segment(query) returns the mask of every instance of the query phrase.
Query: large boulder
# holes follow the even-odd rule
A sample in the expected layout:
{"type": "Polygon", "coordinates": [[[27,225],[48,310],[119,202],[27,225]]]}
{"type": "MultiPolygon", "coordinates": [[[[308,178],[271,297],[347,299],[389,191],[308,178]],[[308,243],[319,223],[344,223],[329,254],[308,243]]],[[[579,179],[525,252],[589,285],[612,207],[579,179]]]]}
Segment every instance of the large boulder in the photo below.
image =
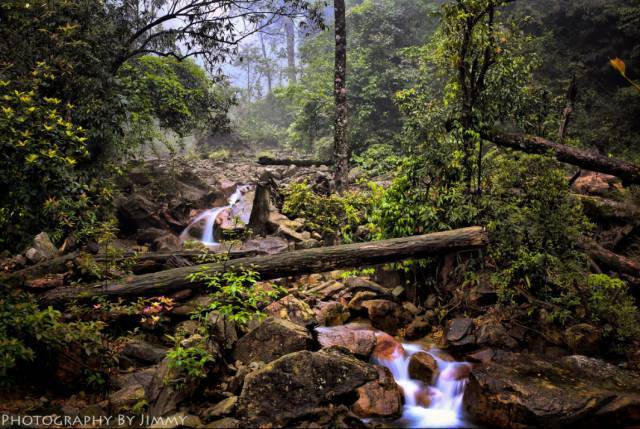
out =
{"type": "Polygon", "coordinates": [[[328,302],[319,302],[316,307],[316,317],[320,325],[325,326],[336,326],[344,324],[350,317],[350,313],[347,307],[341,303],[336,301],[330,301],[328,302]]]}
{"type": "Polygon", "coordinates": [[[504,428],[563,427],[569,425],[577,427],[600,427],[604,425],[614,427],[640,425],[640,376],[597,359],[576,355],[550,361],[533,355],[496,351],[491,361],[477,365],[472,369],[464,398],[465,408],[475,422],[483,426],[504,428]]]}
{"type": "Polygon", "coordinates": [[[132,233],[142,229],[154,228],[159,229],[168,229],[168,224],[158,216],[158,208],[147,198],[140,194],[134,194],[129,196],[120,198],[116,201],[117,213],[121,229],[125,234],[132,233]]]}
{"type": "Polygon", "coordinates": [[[381,299],[366,301],[362,303],[362,307],[366,309],[373,326],[390,334],[394,335],[401,329],[407,325],[412,319],[412,315],[401,305],[389,300],[381,299]]]}
{"type": "Polygon", "coordinates": [[[357,389],[358,399],[354,404],[352,409],[355,414],[362,418],[386,418],[395,419],[400,417],[402,413],[402,393],[399,387],[396,383],[389,369],[381,366],[374,366],[378,372],[378,379],[370,382],[362,386],[357,389]]]}
{"type": "Polygon", "coordinates": [[[168,357],[166,358],[157,366],[146,393],[146,400],[149,405],[148,413],[152,416],[164,416],[176,411],[179,404],[194,393],[199,384],[198,379],[189,376],[179,369],[170,365],[168,357]]]}
{"type": "Polygon", "coordinates": [[[46,232],[42,232],[35,236],[31,245],[25,253],[25,257],[32,263],[36,263],[53,258],[58,255],[58,250],[54,245],[46,232]]]}
{"type": "Polygon", "coordinates": [[[444,335],[443,339],[446,346],[451,347],[463,347],[471,345],[476,342],[476,338],[473,332],[474,328],[473,320],[469,318],[456,318],[448,321],[444,331],[444,335]]]}
{"type": "Polygon", "coordinates": [[[249,427],[268,426],[282,426],[308,415],[321,407],[326,406],[352,392],[369,381],[375,380],[378,376],[377,370],[372,366],[357,359],[341,349],[332,348],[316,352],[302,351],[286,355],[247,375],[238,403],[237,413],[249,427]]]}
{"type": "Polygon", "coordinates": [[[376,336],[373,330],[359,329],[346,325],[328,328],[324,327],[316,328],[318,341],[323,348],[328,348],[334,346],[341,346],[346,348],[354,354],[364,359],[368,359],[373,351],[376,344],[376,336]]]}
{"type": "Polygon", "coordinates": [[[308,330],[301,326],[286,320],[269,318],[256,327],[246,335],[239,339],[233,351],[233,358],[247,364],[255,361],[270,362],[282,356],[293,352],[310,349],[313,344],[313,340],[312,336],[308,330]]]}
{"type": "Polygon", "coordinates": [[[412,355],[410,359],[408,368],[409,376],[413,379],[419,380],[427,384],[431,384],[438,369],[437,362],[434,357],[427,353],[422,351],[412,355]]]}
{"type": "Polygon", "coordinates": [[[137,339],[133,339],[126,343],[122,351],[123,355],[140,361],[146,363],[152,363],[150,364],[158,363],[163,360],[167,353],[168,349],[165,347],[159,346],[137,339]]]}

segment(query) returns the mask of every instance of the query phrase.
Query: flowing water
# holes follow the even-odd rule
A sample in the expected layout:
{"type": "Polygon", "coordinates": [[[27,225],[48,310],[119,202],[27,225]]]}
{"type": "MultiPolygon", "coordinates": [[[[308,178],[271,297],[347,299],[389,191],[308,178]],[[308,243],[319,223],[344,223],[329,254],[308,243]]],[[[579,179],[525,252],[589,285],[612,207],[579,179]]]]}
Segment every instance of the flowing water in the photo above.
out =
{"type": "Polygon", "coordinates": [[[438,350],[425,350],[420,346],[412,344],[401,344],[388,359],[378,358],[373,359],[376,364],[387,367],[392,373],[397,384],[402,388],[404,395],[404,405],[403,414],[397,424],[408,428],[449,428],[474,427],[471,423],[465,420],[462,403],[464,391],[467,380],[460,377],[462,367],[468,367],[469,363],[461,362],[453,362],[444,360],[438,350]],[[438,365],[437,373],[434,377],[435,381],[432,386],[425,386],[423,382],[409,378],[409,363],[412,355],[418,352],[425,352],[433,356],[438,365]],[[418,398],[425,391],[430,399],[429,405],[425,407],[419,404],[418,398]]]}
{"type": "MultiPolygon", "coordinates": [[[[224,210],[233,208],[241,199],[244,193],[248,191],[248,186],[240,185],[228,199],[228,205],[207,210],[199,214],[180,235],[180,240],[183,242],[191,238],[190,231],[194,226],[205,220],[205,223],[200,241],[207,246],[215,246],[219,244],[215,239],[215,229],[216,221],[219,216],[224,210]]],[[[249,219],[245,219],[245,215],[241,216],[241,221],[247,223],[249,219]]]]}

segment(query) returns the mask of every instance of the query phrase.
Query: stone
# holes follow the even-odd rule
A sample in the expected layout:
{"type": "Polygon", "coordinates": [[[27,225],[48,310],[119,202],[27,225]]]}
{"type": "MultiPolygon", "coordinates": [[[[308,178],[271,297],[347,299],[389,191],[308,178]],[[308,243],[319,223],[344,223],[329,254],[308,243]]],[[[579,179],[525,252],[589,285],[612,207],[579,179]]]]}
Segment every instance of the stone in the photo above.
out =
{"type": "Polygon", "coordinates": [[[31,263],[38,263],[48,259],[54,258],[58,253],[58,249],[54,245],[46,232],[41,232],[35,236],[29,249],[26,251],[25,256],[31,263]]]}
{"type": "Polygon", "coordinates": [[[391,336],[383,332],[376,332],[376,345],[372,355],[375,361],[379,362],[384,361],[390,361],[404,355],[404,349],[401,344],[391,336]]]}
{"type": "Polygon", "coordinates": [[[352,407],[352,411],[358,416],[362,418],[383,418],[396,419],[400,417],[402,413],[402,393],[399,387],[396,383],[389,369],[381,366],[374,366],[378,372],[378,379],[365,384],[357,389],[358,399],[352,407]]]}
{"type": "Polygon", "coordinates": [[[224,416],[231,414],[234,411],[238,401],[238,396],[232,396],[223,400],[214,406],[206,410],[203,414],[203,418],[212,418],[224,416]]]}
{"type": "Polygon", "coordinates": [[[370,291],[358,291],[348,303],[348,309],[355,311],[362,311],[362,303],[365,301],[372,300],[378,297],[377,293],[370,291]]]}
{"type": "Polygon", "coordinates": [[[167,233],[167,231],[163,229],[159,228],[147,228],[137,231],[135,238],[137,243],[141,245],[151,245],[157,238],[161,237],[167,233]]]}
{"type": "Polygon", "coordinates": [[[246,376],[242,392],[239,399],[237,413],[246,425],[251,427],[264,426],[284,426],[316,410],[322,405],[338,400],[368,382],[378,378],[378,372],[373,366],[357,359],[340,348],[331,348],[316,352],[302,351],[285,355],[246,376]]]}
{"type": "Polygon", "coordinates": [[[239,420],[227,417],[227,418],[220,419],[209,423],[200,427],[204,428],[219,429],[238,429],[242,427],[242,423],[239,420]]]}
{"type": "Polygon", "coordinates": [[[407,325],[412,319],[411,315],[400,305],[391,301],[383,299],[377,299],[373,300],[362,302],[362,307],[367,309],[368,316],[375,328],[380,329],[390,334],[395,335],[398,331],[400,329],[407,325]]]}
{"type": "Polygon", "coordinates": [[[153,364],[158,363],[164,359],[167,353],[168,349],[165,347],[154,345],[141,340],[134,339],[127,342],[122,350],[122,354],[128,357],[147,363],[153,364]]]}
{"type": "Polygon", "coordinates": [[[248,363],[254,361],[270,362],[282,356],[293,352],[310,349],[313,343],[313,339],[310,333],[303,327],[294,323],[285,320],[269,318],[264,321],[246,335],[239,339],[233,351],[233,358],[247,364],[248,363]]]}
{"type": "Polygon", "coordinates": [[[207,315],[206,324],[210,338],[221,346],[224,350],[232,350],[238,340],[238,327],[235,321],[230,320],[228,316],[223,315],[216,311],[212,311],[207,315]]]}
{"type": "Polygon", "coordinates": [[[317,323],[314,312],[307,303],[292,295],[288,295],[271,304],[264,309],[264,312],[273,317],[287,320],[305,327],[311,327],[317,323]]]}
{"type": "Polygon", "coordinates": [[[488,427],[508,428],[559,427],[616,427],[621,426],[630,427],[640,424],[640,376],[597,359],[577,355],[551,360],[528,354],[497,351],[490,362],[472,367],[464,397],[464,407],[476,424],[488,427]]]}
{"type": "Polygon", "coordinates": [[[120,198],[115,202],[117,210],[117,216],[119,220],[121,230],[125,234],[134,233],[139,230],[150,228],[167,229],[168,225],[157,214],[157,207],[147,198],[139,193],[120,198]]]}
{"type": "Polygon", "coordinates": [[[427,335],[432,331],[432,327],[430,322],[428,318],[424,316],[413,319],[406,327],[404,333],[404,337],[408,340],[416,340],[421,338],[427,335]]]}
{"type": "Polygon", "coordinates": [[[417,352],[411,356],[408,368],[409,376],[413,379],[421,381],[427,384],[432,384],[434,377],[438,370],[437,362],[433,356],[425,352],[417,352]]]}
{"type": "Polygon", "coordinates": [[[138,384],[136,385],[140,385],[146,389],[150,386],[152,380],[156,369],[152,367],[128,373],[121,374],[117,374],[110,378],[112,385],[117,388],[121,389],[128,386],[138,384]]]}
{"type": "Polygon", "coordinates": [[[322,348],[326,348],[334,346],[341,346],[346,348],[354,354],[364,359],[368,359],[373,351],[376,344],[376,335],[372,330],[356,329],[346,325],[328,328],[324,327],[315,328],[318,333],[317,339],[322,348]]]}
{"type": "Polygon", "coordinates": [[[508,331],[500,321],[491,316],[489,317],[476,319],[478,325],[475,329],[476,344],[484,346],[489,346],[510,349],[514,349],[518,347],[518,341],[509,335],[508,331]]]}
{"type": "Polygon", "coordinates": [[[109,405],[111,410],[116,413],[122,410],[129,410],[137,404],[145,400],[145,390],[143,386],[138,384],[132,384],[113,393],[109,396],[109,405]]]}
{"type": "Polygon", "coordinates": [[[149,429],[163,429],[186,428],[196,428],[201,427],[202,423],[198,416],[187,414],[184,412],[179,412],[168,416],[167,416],[160,420],[155,423],[148,426],[149,429]]]}
{"type": "Polygon", "coordinates": [[[166,252],[177,251],[182,247],[179,239],[176,235],[169,233],[165,233],[165,234],[155,239],[151,244],[151,250],[159,252],[166,252]]]}
{"type": "Polygon", "coordinates": [[[564,335],[565,340],[568,347],[573,353],[584,354],[593,354],[599,351],[601,344],[601,335],[599,330],[590,324],[581,323],[569,327],[565,330],[564,335]]]}
{"type": "Polygon", "coordinates": [[[191,396],[196,390],[199,384],[199,380],[192,377],[187,377],[180,368],[170,367],[168,358],[165,358],[156,368],[156,369],[146,394],[146,400],[149,405],[148,414],[151,416],[163,416],[176,411],[179,404],[183,401],[191,396]],[[180,379],[180,387],[176,388],[172,380],[180,379]]]}
{"type": "Polygon", "coordinates": [[[443,337],[446,346],[453,346],[462,347],[474,344],[476,341],[473,331],[474,327],[473,320],[469,318],[454,318],[456,319],[449,320],[445,328],[443,337]]]}
{"type": "Polygon", "coordinates": [[[335,326],[344,324],[350,317],[349,310],[341,303],[334,301],[328,302],[318,302],[316,310],[316,315],[318,323],[323,326],[335,326]]]}

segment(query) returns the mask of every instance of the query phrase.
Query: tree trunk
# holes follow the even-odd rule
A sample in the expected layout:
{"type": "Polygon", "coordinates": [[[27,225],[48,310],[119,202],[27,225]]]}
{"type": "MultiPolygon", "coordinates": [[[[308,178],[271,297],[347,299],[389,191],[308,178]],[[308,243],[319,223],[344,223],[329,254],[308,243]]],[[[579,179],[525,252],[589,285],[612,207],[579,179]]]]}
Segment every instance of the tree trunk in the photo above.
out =
{"type": "Polygon", "coordinates": [[[268,221],[271,210],[271,202],[269,186],[266,182],[259,182],[257,185],[249,221],[249,228],[254,235],[267,235],[268,231],[268,221]]]}
{"type": "Polygon", "coordinates": [[[230,270],[246,268],[257,272],[262,280],[324,272],[340,269],[387,263],[410,258],[420,258],[443,253],[476,249],[485,246],[489,240],[482,226],[466,228],[411,237],[393,239],[375,242],[361,243],[295,251],[275,255],[237,259],[219,263],[173,269],[157,273],[126,277],[119,283],[107,285],[101,284],[88,287],[64,287],[51,290],[42,295],[42,302],[46,304],[60,303],[78,299],[85,300],[96,296],[131,297],[161,295],[184,289],[204,289],[203,283],[193,283],[186,279],[191,273],[204,272],[211,275],[230,270]]]}
{"type": "Polygon", "coordinates": [[[295,30],[293,20],[289,18],[284,18],[285,20],[284,28],[285,30],[287,50],[287,60],[288,66],[287,73],[288,83],[293,84],[297,83],[297,76],[295,56],[295,30]]]}
{"type": "Polygon", "coordinates": [[[495,144],[532,154],[552,154],[559,161],[574,165],[584,169],[613,175],[618,177],[626,184],[640,184],[640,166],[620,159],[611,158],[589,151],[556,143],[540,137],[521,134],[512,134],[494,130],[482,132],[483,138],[495,144]]]}
{"type": "Polygon", "coordinates": [[[347,185],[348,177],[348,153],[347,130],[347,100],[346,77],[347,45],[345,0],[334,0],[335,18],[335,79],[334,83],[336,116],[335,121],[334,140],[335,184],[337,192],[342,192],[347,185]]]}
{"type": "Polygon", "coordinates": [[[267,80],[268,90],[268,94],[272,94],[272,72],[271,68],[269,64],[269,60],[266,49],[263,33],[259,33],[260,38],[261,46],[263,57],[265,61],[265,73],[267,80]]]}
{"type": "Polygon", "coordinates": [[[285,159],[277,159],[269,157],[264,156],[259,158],[258,162],[262,165],[293,165],[303,167],[307,167],[325,165],[333,165],[333,160],[307,160],[285,159]]]}
{"type": "Polygon", "coordinates": [[[559,132],[559,143],[563,143],[566,136],[567,131],[572,115],[574,111],[574,105],[577,95],[577,91],[576,78],[575,73],[572,75],[572,79],[567,92],[566,101],[566,105],[563,111],[560,123],[559,132]]]}
{"type": "Polygon", "coordinates": [[[607,268],[610,270],[620,274],[625,274],[636,278],[640,277],[640,262],[622,255],[617,254],[606,249],[595,242],[595,241],[589,240],[581,244],[581,246],[592,259],[599,265],[607,268]]]}

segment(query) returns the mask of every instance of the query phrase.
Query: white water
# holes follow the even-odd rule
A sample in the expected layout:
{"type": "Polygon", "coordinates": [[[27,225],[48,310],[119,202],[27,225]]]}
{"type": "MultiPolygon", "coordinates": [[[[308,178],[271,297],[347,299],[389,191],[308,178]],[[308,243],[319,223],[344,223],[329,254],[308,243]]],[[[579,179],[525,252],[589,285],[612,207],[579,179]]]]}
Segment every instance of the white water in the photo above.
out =
{"type": "Polygon", "coordinates": [[[440,358],[434,351],[424,350],[419,346],[411,344],[402,344],[404,354],[401,349],[396,350],[390,360],[384,359],[374,359],[374,363],[387,367],[393,375],[396,382],[403,390],[405,400],[402,418],[396,423],[409,428],[450,428],[473,427],[464,417],[462,403],[466,379],[456,380],[455,373],[460,366],[468,366],[468,363],[460,362],[448,362],[440,358]],[[438,369],[433,386],[426,386],[421,381],[410,379],[408,369],[411,356],[416,353],[422,351],[428,353],[437,361],[438,369]],[[428,392],[431,399],[429,406],[425,407],[418,404],[417,395],[421,392],[428,392]]]}
{"type": "MultiPolygon", "coordinates": [[[[227,206],[209,209],[199,214],[179,236],[182,243],[190,238],[189,230],[204,219],[206,219],[206,221],[200,241],[207,246],[215,246],[221,243],[215,242],[215,227],[216,221],[221,212],[232,207],[239,202],[242,196],[248,189],[248,187],[243,185],[237,187],[233,194],[229,197],[227,206]]],[[[248,219],[241,219],[244,223],[248,222],[248,219]]]]}

